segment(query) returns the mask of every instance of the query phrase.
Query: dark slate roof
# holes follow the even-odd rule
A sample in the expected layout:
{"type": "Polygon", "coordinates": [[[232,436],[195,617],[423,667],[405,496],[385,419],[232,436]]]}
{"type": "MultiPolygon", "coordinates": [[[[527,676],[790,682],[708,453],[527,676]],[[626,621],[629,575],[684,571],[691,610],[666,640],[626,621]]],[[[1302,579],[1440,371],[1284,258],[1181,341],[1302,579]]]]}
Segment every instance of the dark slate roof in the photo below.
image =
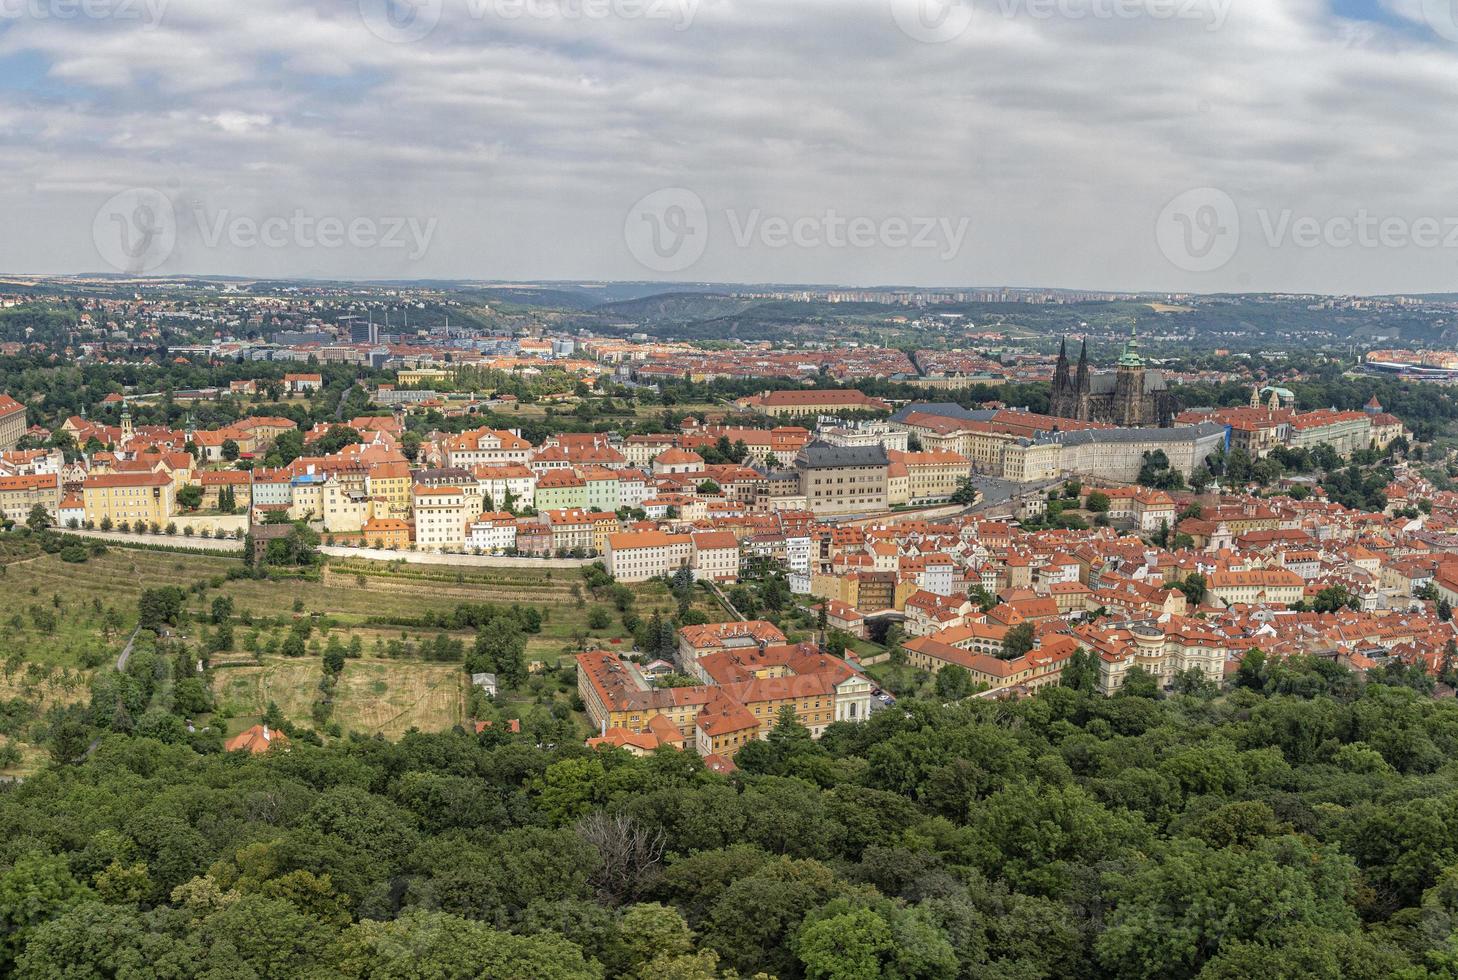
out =
{"type": "Polygon", "coordinates": [[[803,460],[807,466],[818,468],[835,468],[851,466],[888,466],[889,458],[883,445],[878,443],[873,445],[848,447],[833,445],[820,440],[814,440],[804,447],[797,458],[797,462],[803,460]]]}
{"type": "Polygon", "coordinates": [[[1065,445],[1080,445],[1106,443],[1150,442],[1172,444],[1197,441],[1201,439],[1224,433],[1225,427],[1217,423],[1208,422],[1196,425],[1171,428],[1120,428],[1084,430],[1055,433],[1047,437],[1051,441],[1057,441],[1065,445]]]}
{"type": "Polygon", "coordinates": [[[918,413],[964,421],[989,421],[996,413],[992,410],[969,410],[956,403],[915,403],[905,406],[891,416],[890,422],[903,422],[912,414],[918,413]]]}

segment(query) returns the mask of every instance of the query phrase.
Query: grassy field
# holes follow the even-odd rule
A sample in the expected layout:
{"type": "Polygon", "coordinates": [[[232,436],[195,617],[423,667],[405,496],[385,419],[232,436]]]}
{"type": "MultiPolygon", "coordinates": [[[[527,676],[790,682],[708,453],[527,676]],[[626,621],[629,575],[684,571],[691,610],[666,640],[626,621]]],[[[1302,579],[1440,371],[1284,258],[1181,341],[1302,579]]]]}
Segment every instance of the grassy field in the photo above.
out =
{"type": "MultiPolygon", "coordinates": [[[[462,721],[466,678],[459,665],[366,659],[348,660],[336,689],[332,719],[345,731],[397,738],[413,727],[427,732],[445,730],[462,721]]],[[[228,725],[230,734],[258,722],[270,700],[276,703],[286,718],[299,724],[311,725],[310,711],[320,676],[319,662],[314,658],[266,657],[261,665],[232,667],[214,671],[214,690],[220,707],[232,715],[228,725]]]]}
{"type": "MultiPolygon", "coordinates": [[[[79,565],[21,548],[0,552],[7,566],[1,584],[10,600],[0,613],[8,628],[0,700],[16,697],[45,705],[86,700],[94,671],[110,669],[136,622],[138,596],[149,587],[206,585],[187,599],[191,620],[179,633],[197,641],[213,628],[205,623],[213,599],[224,594],[234,602],[234,650],[214,656],[213,687],[219,702],[232,716],[225,727],[230,734],[256,722],[270,700],[278,704],[287,719],[313,728],[310,713],[320,675],[318,656],[289,658],[277,654],[294,621],[306,616],[317,626],[310,640],[322,644],[335,635],[346,644],[357,638],[365,656],[348,661],[338,686],[332,718],[343,730],[396,737],[411,727],[441,731],[463,720],[467,683],[459,663],[427,662],[410,652],[443,631],[414,623],[429,613],[448,613],[461,603],[523,604],[543,611],[543,631],[529,638],[526,658],[555,665],[583,646],[628,650],[634,642],[615,607],[593,599],[576,569],[459,568],[350,561],[330,563],[317,581],[226,579],[237,559],[114,548],[79,565]],[[608,626],[591,630],[588,619],[597,605],[607,609],[608,626]],[[406,655],[388,660],[382,653],[390,643],[406,643],[406,655]]],[[[638,615],[671,614],[676,605],[666,586],[656,582],[633,587],[638,615]]],[[[727,617],[709,595],[696,592],[695,605],[715,621],[727,617]]],[[[465,631],[445,631],[469,650],[475,635],[465,631]]],[[[28,766],[37,749],[21,744],[28,766]]]]}

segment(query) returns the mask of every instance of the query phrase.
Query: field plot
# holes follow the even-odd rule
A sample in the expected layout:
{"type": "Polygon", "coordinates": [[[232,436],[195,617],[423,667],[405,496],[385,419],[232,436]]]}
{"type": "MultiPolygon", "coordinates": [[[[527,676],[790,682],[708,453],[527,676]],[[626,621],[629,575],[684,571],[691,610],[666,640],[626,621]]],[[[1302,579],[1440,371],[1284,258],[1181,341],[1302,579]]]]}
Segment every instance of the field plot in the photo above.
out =
{"type": "MultiPolygon", "coordinates": [[[[466,678],[459,665],[362,659],[348,661],[336,688],[333,718],[346,731],[397,738],[412,727],[425,731],[443,731],[461,722],[466,678]]],[[[255,723],[272,700],[290,721],[311,727],[310,713],[321,674],[319,662],[312,658],[267,658],[262,665],[228,668],[214,672],[214,690],[219,702],[234,714],[228,729],[234,732],[255,723]]]]}

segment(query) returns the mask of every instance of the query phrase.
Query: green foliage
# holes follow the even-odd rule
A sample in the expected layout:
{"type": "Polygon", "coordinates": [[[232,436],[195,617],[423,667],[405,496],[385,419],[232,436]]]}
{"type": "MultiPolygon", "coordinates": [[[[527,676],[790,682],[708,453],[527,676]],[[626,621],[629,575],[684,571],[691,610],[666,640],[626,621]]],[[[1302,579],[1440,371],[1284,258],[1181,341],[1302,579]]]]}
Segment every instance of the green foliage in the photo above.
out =
{"type": "MultiPolygon", "coordinates": [[[[766,738],[740,747],[732,777],[709,773],[694,753],[665,749],[645,757],[584,748],[569,721],[524,719],[523,730],[410,732],[397,742],[290,731],[291,751],[228,755],[181,723],[211,710],[209,687],[196,674],[197,643],[142,633],[125,671],[97,671],[88,704],[29,717],[46,730],[56,762],[0,794],[0,972],[17,976],[621,977],[630,980],[705,980],[720,976],[944,978],[1045,977],[1436,977],[1452,975],[1458,926],[1458,708],[1391,676],[1361,685],[1335,663],[1245,655],[1234,689],[1218,695],[1197,677],[1176,677],[1172,694],[1159,698],[1151,676],[1132,673],[1115,699],[1092,692],[1098,662],[1079,650],[1059,685],[1018,701],[953,700],[954,672],[932,700],[903,699],[860,724],[831,724],[817,741],[793,710],[780,713],[766,738]]],[[[479,629],[482,639],[463,657],[495,665],[528,635],[525,611],[465,604],[431,630],[479,629]]],[[[327,672],[349,671],[345,642],[300,620],[288,635],[304,648],[317,641],[327,672]]]]}

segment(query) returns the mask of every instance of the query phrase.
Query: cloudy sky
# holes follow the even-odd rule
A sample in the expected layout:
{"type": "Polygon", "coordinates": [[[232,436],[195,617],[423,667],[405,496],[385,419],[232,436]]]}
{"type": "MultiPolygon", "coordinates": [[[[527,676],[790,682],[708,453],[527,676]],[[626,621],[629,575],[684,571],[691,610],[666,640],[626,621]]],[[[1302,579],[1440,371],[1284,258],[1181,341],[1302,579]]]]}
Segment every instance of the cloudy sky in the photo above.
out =
{"type": "Polygon", "coordinates": [[[113,271],[362,278],[633,279],[946,285],[1026,285],[1180,291],[1273,290],[1360,293],[1458,290],[1458,25],[1452,0],[412,0],[4,0],[0,0],[0,270],[19,272],[113,271]]]}

